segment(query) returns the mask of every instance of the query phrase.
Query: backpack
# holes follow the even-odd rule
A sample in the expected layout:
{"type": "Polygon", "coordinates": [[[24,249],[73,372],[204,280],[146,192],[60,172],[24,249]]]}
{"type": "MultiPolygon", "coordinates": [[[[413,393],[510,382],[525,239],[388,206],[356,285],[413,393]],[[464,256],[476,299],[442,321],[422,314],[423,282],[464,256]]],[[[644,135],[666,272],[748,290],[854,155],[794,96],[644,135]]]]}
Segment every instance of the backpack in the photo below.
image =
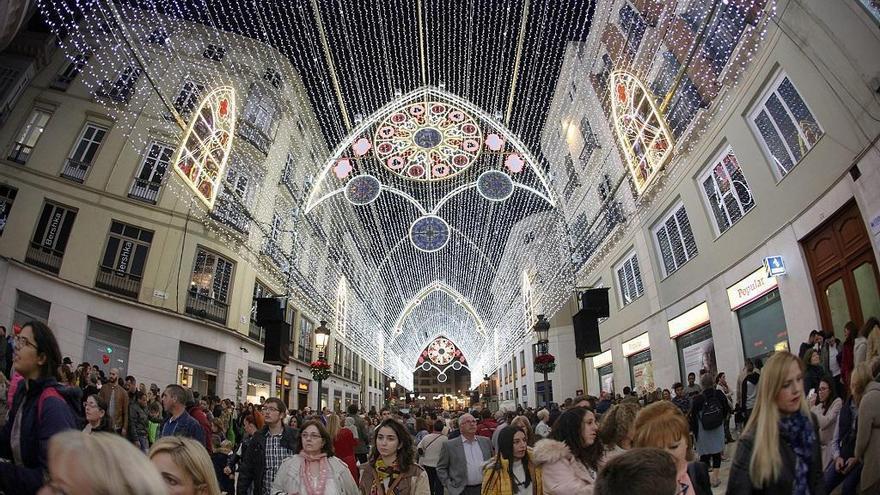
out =
{"type": "Polygon", "coordinates": [[[704,430],[711,430],[719,427],[723,424],[725,416],[723,406],[715,395],[716,394],[704,394],[705,400],[700,417],[700,421],[704,430]]]}

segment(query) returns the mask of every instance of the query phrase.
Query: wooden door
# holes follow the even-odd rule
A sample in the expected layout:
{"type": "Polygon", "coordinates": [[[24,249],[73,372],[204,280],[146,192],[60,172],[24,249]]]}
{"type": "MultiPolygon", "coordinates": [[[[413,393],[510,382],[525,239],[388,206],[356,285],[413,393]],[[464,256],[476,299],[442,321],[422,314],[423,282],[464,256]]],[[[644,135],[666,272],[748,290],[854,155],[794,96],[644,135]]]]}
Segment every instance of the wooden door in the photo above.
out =
{"type": "Polygon", "coordinates": [[[838,338],[843,338],[843,325],[848,321],[852,321],[860,327],[869,316],[876,316],[880,306],[880,278],[868,235],[862,218],[855,201],[850,201],[830,218],[802,240],[816,294],[823,329],[833,329],[838,338]]]}

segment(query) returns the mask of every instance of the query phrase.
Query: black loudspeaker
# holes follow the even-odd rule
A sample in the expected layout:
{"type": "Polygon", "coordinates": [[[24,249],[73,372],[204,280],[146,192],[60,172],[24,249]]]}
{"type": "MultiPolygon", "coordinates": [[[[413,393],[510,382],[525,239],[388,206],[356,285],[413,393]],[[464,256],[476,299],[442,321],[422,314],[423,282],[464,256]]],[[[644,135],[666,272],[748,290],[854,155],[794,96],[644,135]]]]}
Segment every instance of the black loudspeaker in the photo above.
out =
{"type": "Polygon", "coordinates": [[[584,309],[573,315],[572,321],[574,329],[576,349],[576,355],[578,359],[596,356],[602,353],[601,348],[598,324],[598,316],[595,312],[584,309]]]}
{"type": "Polygon", "coordinates": [[[288,364],[290,360],[291,325],[283,321],[267,322],[263,327],[265,334],[263,362],[269,364],[280,366],[288,364]]]}
{"type": "Polygon", "coordinates": [[[592,311],[598,318],[605,318],[609,317],[609,296],[608,294],[609,288],[597,288],[595,289],[588,289],[583,292],[581,298],[582,306],[582,310],[592,311]]]}
{"type": "Polygon", "coordinates": [[[267,298],[256,298],[256,311],[255,320],[258,326],[264,327],[269,323],[285,321],[285,299],[276,297],[271,297],[267,298]]]}

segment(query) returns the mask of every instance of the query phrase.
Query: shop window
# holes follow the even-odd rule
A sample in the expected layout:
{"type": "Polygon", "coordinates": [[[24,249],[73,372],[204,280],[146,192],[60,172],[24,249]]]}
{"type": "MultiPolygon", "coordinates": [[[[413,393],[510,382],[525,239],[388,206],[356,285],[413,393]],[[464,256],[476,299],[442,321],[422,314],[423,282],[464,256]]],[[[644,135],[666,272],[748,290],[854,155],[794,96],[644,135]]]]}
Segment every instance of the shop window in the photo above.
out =
{"type": "Polygon", "coordinates": [[[74,57],[56,77],[51,84],[52,88],[57,90],[66,91],[75,78],[78,76],[88,61],[89,56],[85,54],[79,54],[74,57]]]}
{"type": "Polygon", "coordinates": [[[633,390],[640,394],[653,391],[656,387],[654,382],[653,367],[650,349],[636,353],[629,358],[631,381],[633,390]]]}
{"type": "Polygon", "coordinates": [[[83,128],[75,145],[64,165],[61,176],[79,183],[83,182],[107,133],[107,129],[94,123],[87,123],[83,128]]]}
{"type": "Polygon", "coordinates": [[[613,379],[613,365],[609,364],[598,369],[600,389],[601,392],[612,393],[614,392],[613,379]]]}
{"type": "Polygon", "coordinates": [[[38,221],[37,226],[26,254],[25,261],[29,264],[46,270],[56,274],[60,271],[61,264],[77,213],[75,209],[52,203],[46,202],[38,221]]]}
{"type": "Polygon", "coordinates": [[[153,237],[154,232],[118,222],[112,221],[105,251],[101,261],[95,285],[99,288],[121,295],[132,298],[138,297],[147,257],[153,237]]]}
{"type": "Polygon", "coordinates": [[[775,351],[789,349],[788,335],[782,303],[778,290],[774,290],[736,311],[739,322],[743,345],[744,357],[752,359],[757,358],[764,359],[775,351]]]}
{"type": "Polygon", "coordinates": [[[174,153],[174,149],[169,145],[158,142],[153,142],[149,146],[137,173],[133,180],[128,197],[152,204],[156,204],[160,189],[174,153]]]}
{"type": "Polygon", "coordinates": [[[695,240],[684,205],[679,204],[653,228],[656,245],[663,263],[664,272],[667,276],[678,270],[684,264],[698,254],[697,246],[695,240]]]}
{"type": "Polygon", "coordinates": [[[31,113],[19,134],[8,157],[9,160],[21,164],[25,164],[30,156],[38,140],[44,131],[51,114],[48,110],[38,109],[34,109],[31,113]]]}
{"type": "Polygon", "coordinates": [[[615,270],[617,277],[619,291],[622,305],[625,306],[644,294],[644,289],[637,256],[633,251],[615,270]]]}
{"type": "Polygon", "coordinates": [[[764,151],[773,164],[778,177],[786,176],[817,142],[824,132],[788,76],[783,73],[777,78],[750,117],[751,125],[763,144],[764,151]]]}
{"type": "Polygon", "coordinates": [[[717,160],[712,163],[708,169],[704,171],[699,180],[702,186],[705,198],[710,208],[718,234],[723,233],[753,208],[755,204],[754,197],[732,149],[728,147],[717,160]]]}
{"type": "Polygon", "coordinates": [[[679,364],[682,382],[685,383],[689,373],[693,373],[699,377],[704,369],[715,375],[718,371],[713,339],[710,325],[706,325],[698,329],[676,338],[676,344],[678,352],[679,364]]]}

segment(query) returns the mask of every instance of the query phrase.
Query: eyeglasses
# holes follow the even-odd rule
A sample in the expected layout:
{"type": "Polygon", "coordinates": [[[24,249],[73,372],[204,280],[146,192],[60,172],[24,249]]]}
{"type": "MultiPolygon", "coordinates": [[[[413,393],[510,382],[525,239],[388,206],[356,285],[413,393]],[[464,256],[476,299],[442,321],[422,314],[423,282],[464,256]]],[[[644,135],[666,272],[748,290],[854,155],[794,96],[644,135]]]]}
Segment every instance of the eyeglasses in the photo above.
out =
{"type": "Polygon", "coordinates": [[[32,347],[37,350],[37,345],[29,341],[26,337],[20,335],[14,336],[14,343],[16,347],[20,349],[24,347],[32,347]]]}
{"type": "Polygon", "coordinates": [[[280,412],[280,410],[274,407],[268,407],[264,406],[262,409],[263,411],[280,412]]]}

